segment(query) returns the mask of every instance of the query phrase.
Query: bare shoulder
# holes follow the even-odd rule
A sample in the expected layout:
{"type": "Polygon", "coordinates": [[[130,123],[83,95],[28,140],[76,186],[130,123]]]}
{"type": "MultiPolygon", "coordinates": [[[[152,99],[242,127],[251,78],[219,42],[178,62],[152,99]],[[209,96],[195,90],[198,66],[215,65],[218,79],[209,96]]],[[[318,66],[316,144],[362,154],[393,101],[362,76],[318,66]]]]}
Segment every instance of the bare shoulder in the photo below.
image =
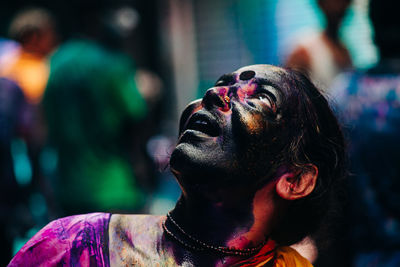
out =
{"type": "Polygon", "coordinates": [[[162,229],[162,225],[165,220],[165,216],[147,215],[130,215],[116,214],[111,216],[109,228],[110,241],[115,240],[122,238],[125,240],[131,240],[132,242],[139,239],[140,240],[144,238],[149,239],[155,239],[159,238],[163,231],[162,229]]]}
{"type": "Polygon", "coordinates": [[[111,266],[131,265],[136,266],[148,266],[156,261],[158,262],[162,248],[163,229],[162,225],[165,220],[165,216],[145,215],[122,215],[116,214],[111,216],[109,227],[109,250],[111,266]]]}
{"type": "Polygon", "coordinates": [[[140,228],[142,229],[143,227],[147,229],[150,226],[162,229],[162,224],[165,220],[165,216],[155,215],[128,214],[114,214],[111,216],[110,223],[110,229],[114,227],[120,227],[127,228],[131,230],[136,231],[134,230],[140,228]]]}

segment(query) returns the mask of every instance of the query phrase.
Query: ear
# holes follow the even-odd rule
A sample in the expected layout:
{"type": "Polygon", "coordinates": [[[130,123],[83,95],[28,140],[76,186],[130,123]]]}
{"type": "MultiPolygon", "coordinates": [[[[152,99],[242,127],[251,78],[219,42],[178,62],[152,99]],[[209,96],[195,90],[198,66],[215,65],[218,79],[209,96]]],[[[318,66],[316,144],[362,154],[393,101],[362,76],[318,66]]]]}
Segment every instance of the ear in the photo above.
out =
{"type": "Polygon", "coordinates": [[[307,165],[305,170],[297,174],[294,172],[285,173],[279,177],[276,186],[276,190],[279,196],[287,200],[293,200],[305,197],[311,193],[315,187],[318,175],[318,168],[312,164],[307,165]]]}

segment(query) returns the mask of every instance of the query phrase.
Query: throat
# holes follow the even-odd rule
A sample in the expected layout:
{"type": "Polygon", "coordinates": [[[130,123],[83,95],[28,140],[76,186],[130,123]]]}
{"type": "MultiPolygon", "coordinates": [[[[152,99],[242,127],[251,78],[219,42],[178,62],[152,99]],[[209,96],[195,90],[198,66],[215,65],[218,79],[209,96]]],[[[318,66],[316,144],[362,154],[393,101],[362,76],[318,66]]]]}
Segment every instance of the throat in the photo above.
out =
{"type": "Polygon", "coordinates": [[[173,217],[169,214],[163,226],[166,240],[172,243],[175,258],[177,262],[189,262],[194,266],[217,266],[221,267],[230,266],[254,266],[255,261],[263,266],[270,266],[266,264],[273,260],[276,248],[274,240],[267,239],[255,246],[248,246],[249,242],[236,243],[236,246],[221,246],[203,240],[188,233],[175,221],[173,217]]]}
{"type": "Polygon", "coordinates": [[[272,182],[251,194],[249,198],[240,195],[230,194],[236,201],[236,205],[232,206],[232,201],[228,200],[215,202],[206,197],[205,194],[199,195],[185,190],[177,204],[167,217],[163,226],[164,234],[166,241],[173,249],[173,253],[178,262],[190,259],[194,266],[231,266],[243,261],[261,258],[266,261],[272,258],[275,244],[269,237],[271,233],[273,219],[275,215],[274,206],[274,184],[272,182]]]}
{"type": "MultiPolygon", "coordinates": [[[[205,249],[209,249],[219,251],[210,247],[226,248],[221,250],[227,251],[226,247],[242,250],[248,254],[252,254],[265,244],[269,234],[266,228],[262,227],[265,223],[266,217],[255,217],[253,204],[253,200],[234,207],[227,208],[221,203],[210,203],[205,201],[201,201],[201,205],[196,201],[189,200],[185,197],[181,197],[176,206],[168,215],[165,225],[165,232],[171,232],[169,235],[180,243],[185,242],[187,246],[199,246],[198,250],[205,249]]],[[[258,208],[256,212],[262,212],[258,208]]]]}
{"type": "Polygon", "coordinates": [[[224,246],[218,245],[199,239],[188,233],[177,223],[170,213],[168,213],[167,218],[163,225],[164,231],[172,238],[183,246],[189,249],[201,252],[207,251],[226,256],[242,256],[244,257],[253,255],[260,251],[266,244],[267,239],[255,246],[249,247],[243,244],[237,244],[237,247],[233,246],[224,246]]]}

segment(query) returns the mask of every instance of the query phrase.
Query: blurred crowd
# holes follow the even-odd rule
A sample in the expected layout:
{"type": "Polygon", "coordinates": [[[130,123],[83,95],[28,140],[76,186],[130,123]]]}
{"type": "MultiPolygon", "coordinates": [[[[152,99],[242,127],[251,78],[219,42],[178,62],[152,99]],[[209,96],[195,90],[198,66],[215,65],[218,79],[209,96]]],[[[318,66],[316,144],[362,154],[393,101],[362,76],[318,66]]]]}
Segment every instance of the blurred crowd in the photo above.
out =
{"type": "MultiPolygon", "coordinates": [[[[124,49],[123,41],[140,21],[140,14],[133,8],[117,9],[112,17],[117,19],[92,21],[81,29],[91,28],[66,39],[59,30],[56,17],[47,9],[34,7],[19,10],[9,23],[8,32],[0,41],[0,219],[1,265],[6,265],[14,253],[39,229],[51,220],[67,215],[100,211],[127,213],[165,213],[179,196],[180,192],[167,170],[169,152],[175,141],[170,132],[162,129],[163,112],[174,107],[165,107],[166,85],[162,75],[138,65],[135,57],[124,49]]],[[[315,0],[325,19],[325,24],[322,29],[301,37],[280,63],[308,74],[316,85],[328,95],[342,122],[348,142],[349,158],[349,175],[337,213],[343,215],[335,217],[329,243],[317,236],[312,238],[318,249],[317,266],[400,266],[400,143],[397,139],[400,134],[400,21],[395,13],[400,4],[385,0],[370,0],[368,12],[374,33],[374,41],[380,56],[376,65],[367,69],[357,69],[352,62],[352,56],[339,34],[343,19],[352,0],[315,0]]],[[[134,54],[141,54],[140,46],[134,54]]]]}
{"type": "MultiPolygon", "coordinates": [[[[20,10],[10,22],[8,38],[0,39],[0,141],[1,202],[0,206],[2,251],[0,257],[4,266],[11,257],[36,231],[55,218],[75,214],[102,211],[138,213],[151,211],[153,196],[163,174],[156,171],[167,168],[167,148],[173,144],[167,136],[156,135],[159,126],[160,100],[163,93],[163,83],[156,73],[136,66],[134,59],[120,48],[124,33],[124,28],[108,29],[116,21],[104,22],[101,38],[87,31],[62,41],[58,32],[56,19],[49,10],[34,7],[20,10]]],[[[135,9],[116,10],[132,20],[128,23],[135,24],[135,9]]],[[[179,195],[177,187],[172,186],[168,192],[173,204],[179,195]]]]}

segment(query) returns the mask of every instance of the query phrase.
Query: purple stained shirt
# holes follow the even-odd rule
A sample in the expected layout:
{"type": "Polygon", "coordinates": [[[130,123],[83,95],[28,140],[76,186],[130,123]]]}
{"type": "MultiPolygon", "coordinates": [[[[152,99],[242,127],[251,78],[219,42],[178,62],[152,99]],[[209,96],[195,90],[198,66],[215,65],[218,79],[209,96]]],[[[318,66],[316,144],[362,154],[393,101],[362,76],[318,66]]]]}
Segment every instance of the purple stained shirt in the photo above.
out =
{"type": "Polygon", "coordinates": [[[109,249],[108,228],[111,214],[107,213],[90,213],[92,214],[79,215],[67,217],[53,221],[42,229],[31,239],[26,243],[10,262],[8,266],[100,266],[109,267],[109,249]]]}

